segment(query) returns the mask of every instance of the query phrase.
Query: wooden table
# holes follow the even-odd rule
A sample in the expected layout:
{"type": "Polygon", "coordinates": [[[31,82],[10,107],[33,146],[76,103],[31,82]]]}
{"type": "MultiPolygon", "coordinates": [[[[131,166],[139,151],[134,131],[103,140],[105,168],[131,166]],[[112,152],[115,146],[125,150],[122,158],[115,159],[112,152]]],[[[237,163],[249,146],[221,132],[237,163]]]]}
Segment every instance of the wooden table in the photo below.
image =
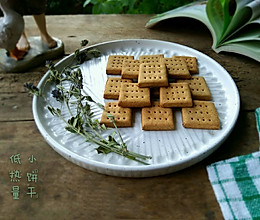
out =
{"type": "MultiPolygon", "coordinates": [[[[222,219],[222,215],[207,176],[206,166],[220,160],[257,151],[259,144],[255,120],[254,111],[260,104],[260,63],[246,57],[229,53],[217,54],[211,50],[212,39],[210,33],[204,25],[196,21],[188,19],[176,19],[163,22],[152,29],[146,29],[145,25],[151,16],[147,15],[75,15],[71,16],[47,16],[48,31],[65,43],[66,56],[78,48],[81,40],[88,39],[91,44],[120,39],[137,38],[164,40],[185,45],[203,52],[217,61],[228,71],[236,83],[240,93],[241,101],[241,111],[236,125],[230,136],[219,149],[203,161],[184,170],[167,175],[157,177],[137,179],[112,177],[92,172],[73,164],[62,157],[47,144],[37,129],[32,114],[32,99],[24,92],[23,84],[27,82],[37,83],[46,71],[44,65],[37,68],[31,69],[24,73],[0,73],[0,197],[0,219],[125,219],[222,219]],[[15,199],[12,192],[14,186],[20,186],[19,199],[15,199]],[[21,164],[12,163],[10,157],[17,155],[20,154],[21,164]],[[10,171],[18,170],[16,178],[19,182],[12,181],[10,171]],[[26,176],[38,171],[37,182],[26,176]],[[32,164],[28,159],[32,159],[32,164]]],[[[27,35],[31,36],[39,34],[32,17],[25,17],[27,35]]]]}

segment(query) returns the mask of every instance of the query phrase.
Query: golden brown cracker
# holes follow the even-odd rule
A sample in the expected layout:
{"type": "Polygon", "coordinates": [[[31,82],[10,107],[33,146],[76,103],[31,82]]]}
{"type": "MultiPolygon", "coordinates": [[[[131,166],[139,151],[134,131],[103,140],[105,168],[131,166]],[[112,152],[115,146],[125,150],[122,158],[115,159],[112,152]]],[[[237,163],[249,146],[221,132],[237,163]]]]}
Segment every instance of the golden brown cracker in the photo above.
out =
{"type": "Polygon", "coordinates": [[[148,88],[139,88],[137,83],[122,83],[121,86],[119,97],[119,106],[126,107],[144,107],[149,106],[151,105],[150,94],[150,89],[148,88]]]}
{"type": "Polygon", "coordinates": [[[142,108],[141,114],[142,128],[144,130],[153,130],[157,131],[162,130],[172,130],[174,129],[174,125],[173,112],[171,108],[166,108],[160,107],[159,102],[153,102],[153,106],[149,107],[142,108]]]}
{"type": "Polygon", "coordinates": [[[122,70],[122,65],[124,60],[133,60],[134,58],[134,56],[120,55],[109,55],[106,68],[106,72],[107,74],[116,75],[120,75],[122,70]]]}
{"type": "Polygon", "coordinates": [[[206,82],[204,78],[205,77],[199,76],[192,76],[191,79],[185,80],[177,80],[177,82],[187,82],[189,85],[191,91],[192,97],[193,99],[200,100],[205,100],[210,101],[211,99],[211,94],[206,82]]]}
{"type": "Polygon", "coordinates": [[[160,106],[165,107],[191,107],[193,104],[190,89],[188,83],[170,83],[168,87],[161,87],[160,90],[160,106]]]}
{"type": "Polygon", "coordinates": [[[188,56],[174,56],[176,57],[180,57],[184,58],[184,59],[186,62],[188,69],[191,75],[192,74],[198,74],[199,72],[197,63],[197,59],[196,57],[188,56]]]}
{"type": "Polygon", "coordinates": [[[187,79],[191,78],[191,76],[186,63],[184,59],[185,58],[179,57],[173,57],[171,58],[164,58],[163,60],[166,66],[169,77],[177,79],[187,79]]]}
{"type": "Polygon", "coordinates": [[[214,103],[207,101],[199,101],[195,100],[194,103],[193,107],[189,108],[182,108],[182,119],[183,125],[185,128],[206,129],[220,129],[220,124],[218,114],[215,107],[214,103]]]}
{"type": "Polygon", "coordinates": [[[139,74],[138,79],[138,86],[143,88],[146,87],[155,87],[168,86],[168,80],[166,68],[165,64],[161,62],[154,64],[148,64],[144,63],[140,64],[139,74]]]}
{"type": "Polygon", "coordinates": [[[113,123],[111,123],[111,119],[109,118],[107,114],[111,114],[113,116],[115,123],[117,127],[131,127],[132,125],[132,109],[130,108],[125,108],[118,106],[118,102],[107,102],[105,105],[104,110],[102,114],[100,122],[101,124],[105,124],[108,127],[114,127],[113,123]]]}
{"type": "Polygon", "coordinates": [[[139,72],[140,62],[139,60],[125,60],[123,61],[121,77],[125,79],[138,79],[139,72]]]}
{"type": "Polygon", "coordinates": [[[122,79],[119,77],[109,77],[106,82],[105,87],[104,94],[104,98],[109,99],[117,99],[119,98],[119,94],[122,82],[132,82],[132,80],[128,79],[122,79]]]}
{"type": "Polygon", "coordinates": [[[155,54],[153,55],[140,55],[139,58],[140,63],[146,63],[155,64],[160,62],[163,57],[164,59],[164,55],[162,54],[155,54]]]}

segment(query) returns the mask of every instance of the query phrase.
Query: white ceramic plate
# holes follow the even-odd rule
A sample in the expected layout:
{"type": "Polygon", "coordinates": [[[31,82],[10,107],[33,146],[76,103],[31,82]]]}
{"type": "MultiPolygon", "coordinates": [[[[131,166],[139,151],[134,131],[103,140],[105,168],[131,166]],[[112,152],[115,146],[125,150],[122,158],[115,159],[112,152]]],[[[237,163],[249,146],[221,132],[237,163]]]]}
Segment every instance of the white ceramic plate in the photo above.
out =
{"type": "MultiPolygon", "coordinates": [[[[236,122],[239,113],[240,103],[238,91],[234,82],[226,70],[211,58],[193,49],[177,44],[163,41],[139,39],[121,40],[102,43],[91,46],[97,48],[101,51],[101,57],[93,59],[81,65],[81,69],[84,77],[84,87],[83,92],[89,94],[94,100],[104,104],[103,93],[105,84],[107,77],[105,71],[107,59],[110,54],[117,54],[134,55],[137,60],[139,55],[163,53],[165,57],[170,57],[173,55],[185,55],[197,57],[200,75],[205,77],[212,95],[213,100],[220,118],[221,126],[221,130],[184,129],[182,125],[180,110],[175,111],[175,123],[176,129],[172,131],[142,131],[140,111],[135,111],[134,124],[133,128],[121,128],[120,132],[130,151],[152,156],[151,160],[147,161],[151,165],[143,165],[131,160],[124,158],[112,153],[107,155],[97,154],[95,147],[91,144],[87,143],[80,137],[65,131],[64,126],[62,121],[52,116],[47,109],[47,103],[42,98],[34,97],[33,102],[33,112],[36,123],[41,133],[46,140],[53,148],[53,149],[72,162],[78,165],[93,171],[109,175],[129,177],[144,177],[160,175],[170,173],[187,167],[200,161],[209,155],[221,145],[231,132],[236,122]]],[[[56,66],[59,69],[64,67],[71,63],[73,59],[73,54],[58,62],[56,66]]],[[[54,106],[60,107],[59,103],[55,102],[51,95],[52,87],[45,87],[44,94],[54,106]]],[[[37,86],[41,89],[49,75],[48,71],[37,86]]],[[[100,118],[102,112],[98,108],[92,107],[96,118],[100,118]]]]}

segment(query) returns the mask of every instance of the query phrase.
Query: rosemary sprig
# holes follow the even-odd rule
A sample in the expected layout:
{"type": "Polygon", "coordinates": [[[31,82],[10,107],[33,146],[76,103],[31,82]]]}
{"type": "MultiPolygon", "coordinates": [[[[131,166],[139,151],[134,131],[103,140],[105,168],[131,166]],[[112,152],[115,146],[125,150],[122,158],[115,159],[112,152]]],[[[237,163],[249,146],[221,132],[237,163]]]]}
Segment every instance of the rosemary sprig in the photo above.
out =
{"type": "MultiPolygon", "coordinates": [[[[95,49],[90,49],[82,52],[78,49],[75,53],[75,58],[77,65],[65,67],[61,72],[57,70],[52,62],[48,62],[46,65],[49,70],[49,77],[43,87],[43,90],[47,83],[56,86],[52,91],[52,95],[56,100],[56,101],[61,103],[61,108],[54,108],[43,95],[42,91],[31,83],[26,83],[24,86],[26,91],[31,94],[38,96],[43,97],[48,104],[48,109],[50,113],[64,121],[66,130],[72,133],[78,134],[84,138],[86,142],[90,142],[97,145],[97,153],[107,154],[112,152],[143,164],[148,165],[146,161],[147,159],[151,159],[151,157],[129,151],[116,125],[113,115],[107,113],[107,115],[114,127],[114,132],[106,138],[102,137],[102,132],[106,131],[107,129],[105,125],[99,123],[99,121],[94,119],[90,103],[93,103],[104,111],[104,107],[101,103],[96,103],[91,97],[82,95],[81,90],[83,87],[82,81],[83,79],[81,71],[78,65],[79,64],[93,57],[96,57],[100,55],[99,51],[95,49]],[[70,115],[69,119],[64,118],[62,113],[64,104],[70,115]],[[117,135],[119,142],[115,138],[117,135]],[[64,84],[66,81],[66,87],[64,84]]],[[[82,41],[82,45],[88,43],[82,41]]]]}

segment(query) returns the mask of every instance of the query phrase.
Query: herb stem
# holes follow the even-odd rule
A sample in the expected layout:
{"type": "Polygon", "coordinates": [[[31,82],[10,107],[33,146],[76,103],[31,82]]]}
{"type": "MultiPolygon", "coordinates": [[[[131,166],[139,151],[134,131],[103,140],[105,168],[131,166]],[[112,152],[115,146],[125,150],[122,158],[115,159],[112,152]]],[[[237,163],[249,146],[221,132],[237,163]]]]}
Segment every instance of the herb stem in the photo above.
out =
{"type": "Polygon", "coordinates": [[[73,116],[73,115],[71,111],[71,109],[69,105],[69,103],[66,99],[65,103],[70,115],[71,115],[72,118],[73,116]]]}
{"type": "Polygon", "coordinates": [[[117,126],[116,125],[115,121],[114,120],[113,118],[112,122],[119,137],[122,144],[123,149],[126,150],[126,146],[120,133],[117,126]]]}
{"type": "MultiPolygon", "coordinates": [[[[75,133],[83,137],[86,141],[94,144],[98,146],[96,149],[98,153],[103,153],[107,154],[112,152],[142,164],[149,165],[143,160],[151,159],[151,157],[129,151],[123,139],[115,122],[113,114],[109,116],[114,127],[114,132],[106,138],[102,136],[101,131],[107,129],[106,126],[100,124],[98,120],[94,120],[93,116],[93,112],[91,112],[91,108],[88,102],[92,102],[104,111],[104,106],[96,102],[89,96],[82,96],[81,90],[83,87],[83,77],[79,65],[67,66],[62,71],[58,71],[52,63],[48,63],[47,66],[49,69],[49,78],[44,82],[43,89],[50,85],[56,87],[52,92],[53,97],[59,102],[61,103],[61,109],[53,107],[48,99],[43,95],[42,91],[36,87],[31,83],[24,84],[25,89],[31,94],[42,97],[47,104],[47,107],[51,114],[61,119],[66,125],[65,129],[71,133],[75,133]],[[67,120],[62,114],[61,110],[65,106],[71,117],[67,120]],[[114,137],[114,133],[119,137],[119,143],[114,137]],[[75,104],[76,112],[74,116],[73,114],[74,106],[75,104]],[[65,84],[64,81],[68,81],[69,85],[65,84]],[[73,101],[75,97],[76,101],[73,101]]],[[[93,56],[96,57],[98,51],[93,50],[93,51],[90,50],[81,54],[81,51],[75,52],[76,60],[81,63],[93,56]]]]}
{"type": "Polygon", "coordinates": [[[122,148],[122,146],[120,145],[116,145],[116,144],[112,146],[108,146],[107,140],[106,140],[101,136],[100,135],[101,140],[99,140],[95,139],[92,135],[86,132],[83,133],[78,131],[75,127],[68,123],[65,119],[60,113],[56,111],[56,115],[65,122],[67,126],[68,126],[78,134],[80,135],[86,140],[92,143],[96,144],[105,148],[108,150],[110,150],[113,152],[122,156],[130,157],[132,160],[136,161],[145,165],[150,165],[142,160],[150,159],[151,159],[151,157],[139,154],[126,150],[126,148],[122,148]],[[138,157],[139,159],[137,159],[138,157]]]}

